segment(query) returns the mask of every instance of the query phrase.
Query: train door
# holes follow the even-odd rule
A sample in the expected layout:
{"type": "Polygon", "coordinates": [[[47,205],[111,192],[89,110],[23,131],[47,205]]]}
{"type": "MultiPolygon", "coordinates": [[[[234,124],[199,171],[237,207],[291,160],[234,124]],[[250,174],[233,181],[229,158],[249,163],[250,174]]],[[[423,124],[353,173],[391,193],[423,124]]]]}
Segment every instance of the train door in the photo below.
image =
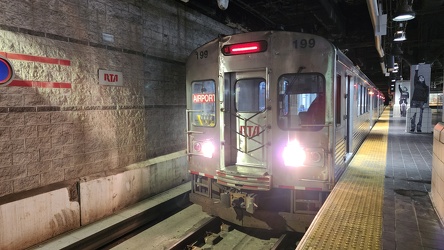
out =
{"type": "Polygon", "coordinates": [[[352,119],[353,119],[352,112],[352,107],[351,103],[353,102],[353,85],[351,76],[347,75],[346,76],[346,87],[347,91],[346,98],[346,118],[347,122],[346,129],[346,151],[347,155],[346,160],[347,162],[349,160],[351,156],[351,152],[352,148],[351,149],[351,144],[353,140],[352,129],[353,124],[352,119]]]}
{"type": "Polygon", "coordinates": [[[346,114],[347,116],[347,87],[346,83],[347,81],[347,77],[343,78],[342,74],[338,74],[336,78],[336,87],[335,92],[336,90],[335,107],[335,119],[336,127],[340,127],[340,130],[336,129],[335,136],[337,141],[336,143],[340,145],[340,149],[335,151],[335,157],[340,158],[345,160],[345,157],[348,151],[347,146],[347,132],[348,124],[346,114]]]}
{"type": "Polygon", "coordinates": [[[378,117],[376,113],[377,112],[376,108],[377,106],[375,105],[377,100],[376,97],[377,93],[376,93],[375,89],[369,88],[369,104],[370,120],[370,128],[372,128],[376,122],[376,121],[378,117]]]}
{"type": "Polygon", "coordinates": [[[225,93],[224,97],[225,101],[225,113],[224,117],[225,125],[224,131],[225,149],[225,168],[221,166],[221,169],[232,173],[256,173],[258,174],[267,172],[267,156],[266,147],[267,137],[266,128],[267,120],[266,97],[267,89],[266,70],[260,70],[256,71],[240,72],[225,73],[225,93]]]}

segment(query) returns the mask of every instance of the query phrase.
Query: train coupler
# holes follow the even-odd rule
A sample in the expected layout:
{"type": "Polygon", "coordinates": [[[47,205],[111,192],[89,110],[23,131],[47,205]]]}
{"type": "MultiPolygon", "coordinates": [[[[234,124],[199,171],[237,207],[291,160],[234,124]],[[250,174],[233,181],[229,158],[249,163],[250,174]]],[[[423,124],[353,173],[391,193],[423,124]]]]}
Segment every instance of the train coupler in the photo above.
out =
{"type": "Polygon", "coordinates": [[[226,192],[221,194],[221,202],[225,207],[229,207],[245,209],[248,213],[253,214],[254,212],[258,207],[256,203],[257,194],[249,194],[241,192],[226,192]]]}

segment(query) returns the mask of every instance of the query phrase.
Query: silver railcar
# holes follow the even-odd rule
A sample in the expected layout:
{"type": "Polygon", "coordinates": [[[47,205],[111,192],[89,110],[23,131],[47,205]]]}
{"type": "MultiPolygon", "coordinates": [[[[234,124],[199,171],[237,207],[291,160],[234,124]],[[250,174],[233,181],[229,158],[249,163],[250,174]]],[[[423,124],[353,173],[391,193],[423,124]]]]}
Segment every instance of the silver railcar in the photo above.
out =
{"type": "Polygon", "coordinates": [[[304,232],[376,121],[382,113],[384,105],[384,96],[365,75],[339,50],[326,39],[312,34],[278,31],[268,31],[221,36],[195,50],[189,57],[186,66],[187,122],[187,150],[190,173],[192,177],[191,201],[202,206],[205,212],[242,226],[260,228],[304,232]]]}

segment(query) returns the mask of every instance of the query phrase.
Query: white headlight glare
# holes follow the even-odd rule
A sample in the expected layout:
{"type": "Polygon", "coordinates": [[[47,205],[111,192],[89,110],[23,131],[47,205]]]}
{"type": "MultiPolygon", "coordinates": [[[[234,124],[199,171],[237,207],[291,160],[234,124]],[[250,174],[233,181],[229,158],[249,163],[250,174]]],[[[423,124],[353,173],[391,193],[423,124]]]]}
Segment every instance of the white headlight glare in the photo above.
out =
{"type": "Polygon", "coordinates": [[[302,166],[306,158],[306,155],[304,149],[300,146],[298,141],[290,141],[284,149],[283,154],[282,154],[285,166],[289,166],[293,167],[302,166]]]}
{"type": "Polygon", "coordinates": [[[202,150],[203,156],[208,158],[212,158],[213,154],[215,150],[214,144],[209,141],[207,141],[202,144],[202,150]]]}

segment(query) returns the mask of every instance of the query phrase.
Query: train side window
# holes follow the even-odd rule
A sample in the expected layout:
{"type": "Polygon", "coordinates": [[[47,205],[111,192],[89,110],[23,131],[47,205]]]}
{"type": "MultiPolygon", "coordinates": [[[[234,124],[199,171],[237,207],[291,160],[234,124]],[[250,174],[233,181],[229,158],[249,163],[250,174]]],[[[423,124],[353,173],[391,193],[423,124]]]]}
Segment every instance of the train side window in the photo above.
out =
{"type": "Polygon", "coordinates": [[[361,85],[358,84],[358,88],[357,97],[358,100],[357,105],[357,116],[360,116],[361,114],[361,106],[362,108],[361,101],[361,85]]]}
{"type": "Polygon", "coordinates": [[[194,126],[213,127],[215,126],[215,90],[215,82],[212,80],[206,80],[204,81],[196,81],[192,83],[192,104],[191,121],[194,126]]]}
{"type": "Polygon", "coordinates": [[[237,81],[235,86],[236,92],[235,101],[236,99],[236,110],[239,112],[253,112],[251,113],[261,112],[265,111],[266,87],[265,80],[261,78],[254,78],[250,79],[241,79],[237,81]]]}
{"type": "Polygon", "coordinates": [[[366,112],[369,112],[371,109],[370,104],[371,94],[371,90],[369,89],[367,89],[367,97],[366,108],[366,112]]]}
{"type": "Polygon", "coordinates": [[[361,86],[362,90],[361,92],[362,96],[362,107],[361,114],[365,114],[366,112],[366,108],[367,92],[367,88],[365,86],[361,86]]]}
{"type": "Polygon", "coordinates": [[[311,126],[303,126],[306,125],[325,125],[325,80],[322,74],[316,73],[298,73],[296,74],[287,74],[280,76],[278,84],[278,107],[279,109],[278,124],[281,129],[288,130],[296,130],[300,129],[305,130],[313,130],[321,129],[322,126],[315,128],[311,126]]]}
{"type": "Polygon", "coordinates": [[[339,125],[341,124],[341,105],[342,99],[341,90],[342,85],[341,81],[342,79],[341,75],[337,75],[337,79],[336,80],[337,84],[336,91],[336,105],[335,109],[336,111],[335,115],[336,119],[336,124],[339,125]]]}

